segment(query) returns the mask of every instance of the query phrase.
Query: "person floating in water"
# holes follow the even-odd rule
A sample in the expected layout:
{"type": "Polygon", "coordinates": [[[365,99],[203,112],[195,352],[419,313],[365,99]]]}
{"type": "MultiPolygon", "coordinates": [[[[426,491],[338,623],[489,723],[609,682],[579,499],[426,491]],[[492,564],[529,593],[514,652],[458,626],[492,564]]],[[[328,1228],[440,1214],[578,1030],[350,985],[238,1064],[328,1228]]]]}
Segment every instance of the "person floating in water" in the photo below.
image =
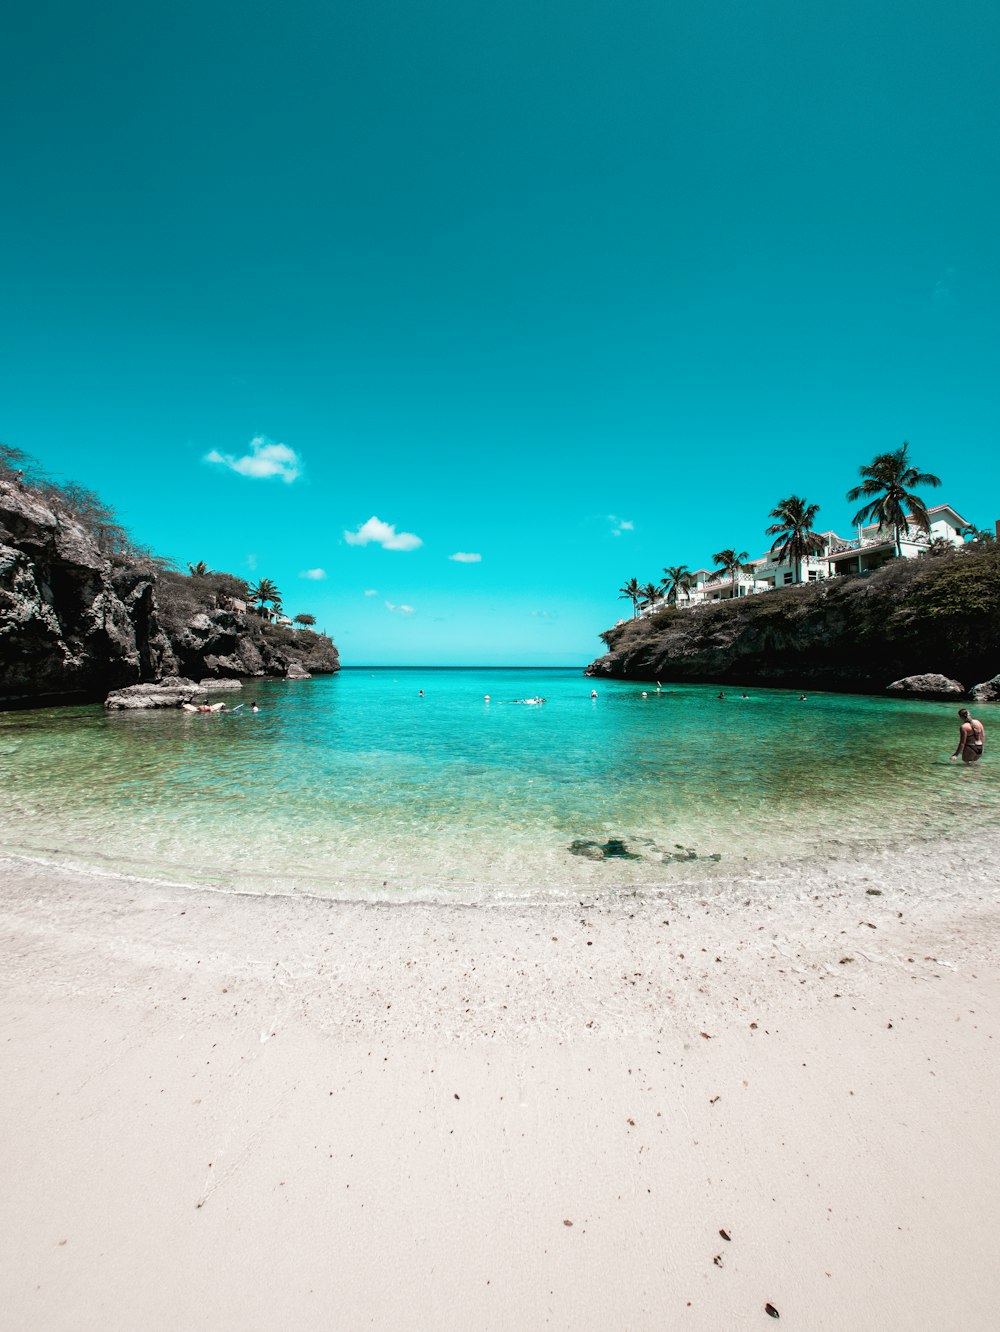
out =
{"type": "Polygon", "coordinates": [[[961,722],[957,748],[949,761],[954,761],[960,758],[966,763],[975,763],[983,756],[985,739],[985,729],[982,722],[972,717],[967,707],[957,711],[961,722]]]}
{"type": "Polygon", "coordinates": [[[260,709],[255,699],[251,705],[251,713],[258,713],[260,709]]]}
{"type": "Polygon", "coordinates": [[[595,700],[599,697],[598,696],[596,689],[592,689],[591,694],[591,698],[595,700]]]}
{"type": "Polygon", "coordinates": [[[726,696],[724,691],[720,691],[716,697],[720,700],[724,700],[726,696]]]}

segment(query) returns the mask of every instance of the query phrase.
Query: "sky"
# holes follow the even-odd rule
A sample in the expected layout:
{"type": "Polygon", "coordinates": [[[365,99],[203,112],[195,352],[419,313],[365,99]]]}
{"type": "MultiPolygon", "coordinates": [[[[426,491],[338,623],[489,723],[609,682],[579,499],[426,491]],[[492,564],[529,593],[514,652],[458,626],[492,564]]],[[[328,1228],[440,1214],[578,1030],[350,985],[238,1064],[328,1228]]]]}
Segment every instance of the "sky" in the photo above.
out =
{"type": "Polygon", "coordinates": [[[770,509],[792,492],[820,505],[818,526],[848,533],[859,466],[908,439],[916,465],[943,478],[934,496],[981,526],[999,519],[1000,9],[992,0],[839,0],[835,6],[746,0],[404,0],[83,4],[16,0],[6,8],[0,50],[0,438],[110,501],[138,541],[163,555],[278,583],[288,613],[311,612],[338,643],[345,664],[583,665],[604,650],[596,635],[629,610],[616,594],[628,577],[657,581],[666,565],[704,566],[724,546],[763,554],[770,509]]]}

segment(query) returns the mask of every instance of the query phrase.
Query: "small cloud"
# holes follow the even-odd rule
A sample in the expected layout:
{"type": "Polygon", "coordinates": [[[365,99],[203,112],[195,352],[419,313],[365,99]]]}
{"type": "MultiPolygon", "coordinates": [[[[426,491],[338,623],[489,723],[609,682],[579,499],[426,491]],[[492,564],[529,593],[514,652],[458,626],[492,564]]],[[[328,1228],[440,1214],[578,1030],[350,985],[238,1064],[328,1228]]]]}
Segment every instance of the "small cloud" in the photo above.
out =
{"type": "Polygon", "coordinates": [[[386,600],[384,603],[386,609],[393,613],[405,615],[410,615],[414,613],[414,607],[406,604],[394,604],[386,600]]]}
{"type": "Polygon", "coordinates": [[[470,553],[460,551],[448,556],[448,559],[455,562],[469,564],[481,562],[482,558],[481,554],[477,553],[470,553]]]}
{"type": "Polygon", "coordinates": [[[947,267],[943,276],[936,282],[932,291],[932,302],[937,306],[944,306],[952,304],[954,297],[953,289],[956,270],[952,267],[947,267]]]}
{"type": "Polygon", "coordinates": [[[257,569],[257,556],[251,553],[247,555],[245,563],[248,569],[252,572],[257,569]]]}
{"type": "Polygon", "coordinates": [[[325,570],[321,568],[314,568],[300,572],[299,577],[307,580],[320,581],[326,580],[327,574],[325,570]]]}
{"type": "Polygon", "coordinates": [[[344,531],[344,537],[349,545],[362,546],[374,543],[387,550],[408,551],[419,548],[424,542],[415,534],[404,532],[397,532],[395,526],[384,522],[373,515],[356,532],[344,531]]]}
{"type": "Polygon", "coordinates": [[[634,522],[630,520],[619,519],[616,515],[608,515],[608,520],[612,527],[612,535],[619,536],[626,532],[630,532],[634,531],[634,522]]]}
{"type": "Polygon", "coordinates": [[[373,597],[378,596],[378,589],[369,588],[364,590],[364,597],[373,597]]]}
{"type": "Polygon", "coordinates": [[[546,622],[553,622],[557,617],[556,613],[546,610],[531,610],[531,616],[546,622]]]}
{"type": "Polygon", "coordinates": [[[263,436],[257,436],[250,441],[250,452],[238,458],[214,449],[204,456],[203,461],[210,464],[224,466],[244,476],[257,479],[278,477],[286,483],[294,482],[301,474],[301,460],[294,450],[282,443],[276,443],[263,436]]]}

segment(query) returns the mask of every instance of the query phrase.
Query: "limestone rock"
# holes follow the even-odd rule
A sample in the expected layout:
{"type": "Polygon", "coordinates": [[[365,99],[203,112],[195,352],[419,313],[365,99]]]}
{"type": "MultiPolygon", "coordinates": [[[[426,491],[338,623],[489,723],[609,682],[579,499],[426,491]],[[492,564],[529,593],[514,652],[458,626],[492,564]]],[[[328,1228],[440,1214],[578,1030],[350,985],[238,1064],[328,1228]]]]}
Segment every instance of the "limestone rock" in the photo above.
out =
{"type": "Polygon", "coordinates": [[[1000,673],[990,679],[974,686],[970,691],[969,695],[972,700],[979,702],[1000,702],[1000,673]]]}
{"type": "Polygon", "coordinates": [[[312,678],[310,672],[306,671],[300,662],[293,660],[288,663],[286,674],[286,679],[291,680],[303,680],[312,678]]]}
{"type": "Polygon", "coordinates": [[[904,696],[913,696],[931,699],[947,699],[965,697],[965,688],[960,682],[940,674],[929,673],[917,675],[908,676],[893,682],[887,686],[886,692],[904,696]]]}
{"type": "Polygon", "coordinates": [[[172,676],[159,683],[141,683],[111,692],[105,702],[105,707],[111,710],[139,710],[174,707],[195,701],[204,691],[191,680],[172,676]]]}
{"type": "Polygon", "coordinates": [[[225,692],[242,690],[243,686],[241,680],[229,678],[205,678],[198,683],[201,691],[225,692]]]}

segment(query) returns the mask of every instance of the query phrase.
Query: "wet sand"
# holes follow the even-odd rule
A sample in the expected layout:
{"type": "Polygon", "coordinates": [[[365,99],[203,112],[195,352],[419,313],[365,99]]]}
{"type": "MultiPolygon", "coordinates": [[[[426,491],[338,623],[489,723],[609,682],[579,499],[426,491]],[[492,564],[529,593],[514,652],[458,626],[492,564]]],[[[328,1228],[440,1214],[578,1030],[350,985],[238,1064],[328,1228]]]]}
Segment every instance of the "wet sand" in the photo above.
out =
{"type": "Polygon", "coordinates": [[[999,836],[978,844],[928,844],[866,863],[775,865],[769,873],[647,896],[607,895],[545,905],[372,905],[242,896],[135,882],[0,858],[2,1150],[0,1328],[11,1331],[333,1329],[736,1329],[771,1326],[766,1303],[793,1329],[994,1328],[1000,1296],[996,1251],[1000,1159],[995,1074],[1000,1027],[999,836]]]}

